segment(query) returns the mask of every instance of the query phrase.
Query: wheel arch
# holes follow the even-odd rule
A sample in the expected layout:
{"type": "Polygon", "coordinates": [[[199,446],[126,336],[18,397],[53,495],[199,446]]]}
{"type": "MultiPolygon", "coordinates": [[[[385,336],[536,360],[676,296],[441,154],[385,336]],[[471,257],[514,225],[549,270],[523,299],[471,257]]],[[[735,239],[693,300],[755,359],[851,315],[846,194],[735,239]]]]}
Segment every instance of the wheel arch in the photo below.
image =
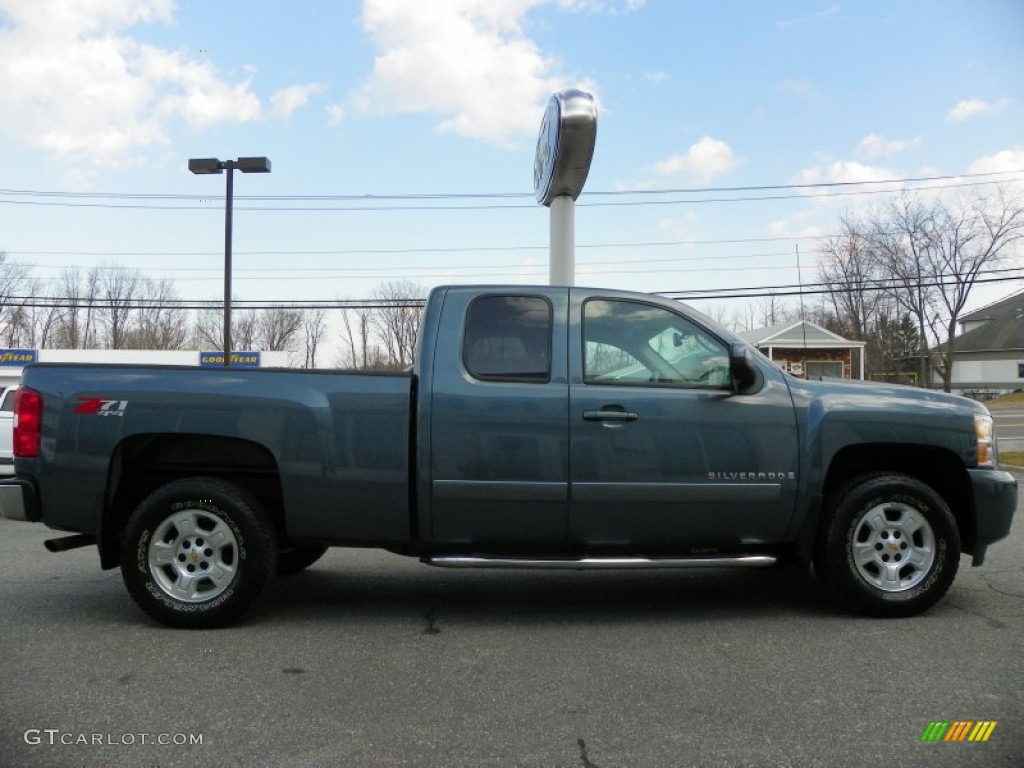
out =
{"type": "Polygon", "coordinates": [[[102,568],[111,569],[120,566],[120,536],[132,512],[144,498],[156,489],[174,480],[197,476],[215,478],[235,484],[257,498],[269,514],[277,535],[283,540],[286,536],[280,475],[276,459],[266,446],[248,439],[203,434],[151,433],[130,436],[121,441],[114,449],[109,467],[105,497],[98,526],[98,544],[102,568]]]}
{"type": "Polygon", "coordinates": [[[958,527],[961,541],[961,551],[968,552],[972,550],[976,534],[975,512],[969,477],[959,457],[951,451],[941,448],[909,444],[867,444],[846,446],[833,456],[822,487],[822,497],[825,501],[837,490],[855,477],[878,473],[892,473],[908,475],[926,484],[942,497],[951,510],[958,527]]]}

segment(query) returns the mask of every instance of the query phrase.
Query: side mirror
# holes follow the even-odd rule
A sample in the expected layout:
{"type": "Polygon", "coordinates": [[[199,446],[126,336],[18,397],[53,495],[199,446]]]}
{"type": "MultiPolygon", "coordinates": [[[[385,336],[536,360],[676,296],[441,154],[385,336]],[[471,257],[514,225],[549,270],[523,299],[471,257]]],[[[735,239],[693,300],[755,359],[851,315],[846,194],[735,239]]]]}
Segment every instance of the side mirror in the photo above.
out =
{"type": "Polygon", "coordinates": [[[749,394],[756,388],[760,380],[760,371],[754,362],[753,357],[748,346],[737,341],[730,346],[729,365],[734,394],[749,394]]]}

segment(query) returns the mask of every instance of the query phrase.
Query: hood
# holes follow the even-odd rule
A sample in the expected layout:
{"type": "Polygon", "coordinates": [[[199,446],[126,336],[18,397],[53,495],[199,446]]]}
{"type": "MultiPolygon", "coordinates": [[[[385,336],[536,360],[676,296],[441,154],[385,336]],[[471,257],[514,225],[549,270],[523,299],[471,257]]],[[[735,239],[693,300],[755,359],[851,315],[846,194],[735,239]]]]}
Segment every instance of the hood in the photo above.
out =
{"type": "Polygon", "coordinates": [[[899,411],[912,410],[932,410],[936,412],[972,414],[987,414],[989,410],[982,404],[968,398],[943,392],[904,385],[855,380],[826,379],[819,381],[810,381],[786,377],[795,399],[810,401],[824,399],[833,407],[869,405],[876,409],[890,408],[899,411]]]}

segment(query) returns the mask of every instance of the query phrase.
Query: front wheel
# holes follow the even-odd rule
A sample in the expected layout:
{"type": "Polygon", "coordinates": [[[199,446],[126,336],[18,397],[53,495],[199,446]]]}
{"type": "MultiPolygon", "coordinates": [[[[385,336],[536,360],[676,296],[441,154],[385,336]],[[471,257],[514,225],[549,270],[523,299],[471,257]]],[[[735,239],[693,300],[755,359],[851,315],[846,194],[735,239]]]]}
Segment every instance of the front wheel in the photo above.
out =
{"type": "Polygon", "coordinates": [[[122,544],[122,577],[131,596],[146,613],[165,625],[181,628],[209,628],[230,624],[258,601],[276,570],[278,548],[269,519],[257,501],[231,483],[207,478],[188,478],[167,483],[148,496],[133,513],[126,528],[122,544]]]}
{"type": "Polygon", "coordinates": [[[824,520],[825,527],[815,558],[815,567],[844,603],[861,613],[883,617],[905,617],[922,612],[939,600],[951,586],[959,565],[960,543],[959,531],[949,507],[933,489],[916,479],[905,475],[884,474],[858,478],[843,487],[829,499],[824,520]]]}

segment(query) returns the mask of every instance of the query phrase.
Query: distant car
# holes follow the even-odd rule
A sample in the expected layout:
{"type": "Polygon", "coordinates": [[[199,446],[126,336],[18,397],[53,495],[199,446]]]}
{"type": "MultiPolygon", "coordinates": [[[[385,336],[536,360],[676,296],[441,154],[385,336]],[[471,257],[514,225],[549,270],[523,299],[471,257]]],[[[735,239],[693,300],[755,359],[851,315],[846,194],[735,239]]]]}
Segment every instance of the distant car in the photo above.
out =
{"type": "Polygon", "coordinates": [[[9,476],[14,474],[13,439],[14,405],[17,384],[6,388],[0,398],[0,476],[9,476]]]}

